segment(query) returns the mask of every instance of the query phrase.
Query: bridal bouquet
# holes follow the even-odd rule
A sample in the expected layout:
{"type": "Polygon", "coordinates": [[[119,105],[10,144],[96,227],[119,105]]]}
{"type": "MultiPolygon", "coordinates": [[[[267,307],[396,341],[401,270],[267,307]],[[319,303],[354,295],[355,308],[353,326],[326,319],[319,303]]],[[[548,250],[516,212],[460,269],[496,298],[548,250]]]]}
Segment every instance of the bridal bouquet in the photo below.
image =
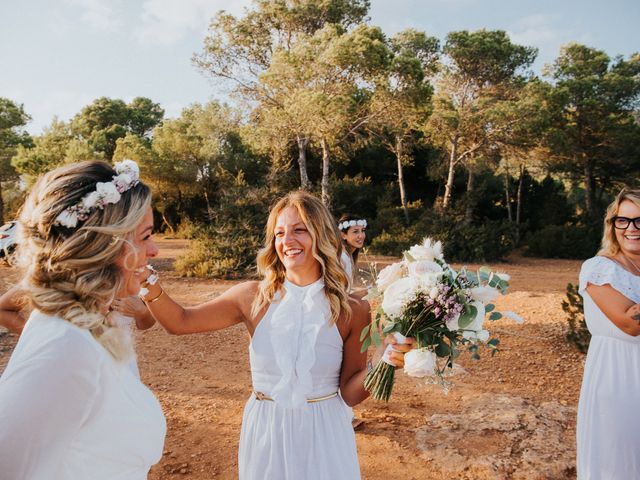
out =
{"type": "MultiPolygon", "coordinates": [[[[427,238],[421,244],[415,245],[405,252],[403,260],[386,267],[378,274],[375,287],[370,289],[367,299],[373,304],[379,304],[374,322],[363,329],[361,335],[362,351],[366,350],[372,341],[378,346],[381,341],[379,331],[381,327],[384,334],[394,333],[399,344],[407,337],[415,337],[417,344],[416,348],[405,355],[405,373],[419,377],[434,376],[445,386],[444,374],[453,368],[453,360],[459,355],[462,348],[467,348],[474,359],[479,359],[479,346],[484,345],[495,355],[499,343],[499,339],[490,339],[490,332],[484,328],[485,316],[494,321],[504,316],[496,311],[492,301],[499,295],[505,293],[508,287],[509,275],[502,273],[494,273],[486,266],[473,271],[462,268],[457,272],[444,261],[441,243],[427,238]]],[[[395,369],[387,357],[393,347],[389,345],[380,361],[367,375],[364,385],[375,399],[388,401],[393,388],[395,369]]],[[[505,312],[505,315],[521,323],[522,318],[511,312],[505,312]]]]}

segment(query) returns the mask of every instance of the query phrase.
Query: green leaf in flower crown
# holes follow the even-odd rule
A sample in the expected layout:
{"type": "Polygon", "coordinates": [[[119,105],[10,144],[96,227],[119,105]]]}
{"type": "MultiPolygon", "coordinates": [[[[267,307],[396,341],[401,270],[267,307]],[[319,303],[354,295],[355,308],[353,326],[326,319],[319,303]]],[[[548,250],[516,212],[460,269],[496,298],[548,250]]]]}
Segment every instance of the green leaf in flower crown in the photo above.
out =
{"type": "Polygon", "coordinates": [[[468,327],[473,321],[477,315],[477,309],[474,305],[466,304],[464,310],[461,315],[458,321],[458,326],[459,324],[460,329],[464,329],[468,327]]]}
{"type": "Polygon", "coordinates": [[[493,311],[489,317],[489,320],[493,321],[502,318],[502,314],[500,312],[494,311],[494,313],[493,311]]]}
{"type": "Polygon", "coordinates": [[[362,342],[369,334],[370,328],[371,330],[371,325],[369,324],[363,328],[360,334],[360,342],[362,342]]]}
{"type": "Polygon", "coordinates": [[[485,312],[488,313],[492,312],[495,308],[495,305],[493,304],[487,304],[485,307],[485,312]]]}
{"type": "Polygon", "coordinates": [[[492,339],[487,342],[486,345],[492,348],[496,348],[500,342],[499,339],[495,338],[497,339],[492,339]]]}
{"type": "Polygon", "coordinates": [[[416,261],[414,257],[406,251],[404,253],[403,251],[404,257],[407,261],[411,263],[416,261]]]}

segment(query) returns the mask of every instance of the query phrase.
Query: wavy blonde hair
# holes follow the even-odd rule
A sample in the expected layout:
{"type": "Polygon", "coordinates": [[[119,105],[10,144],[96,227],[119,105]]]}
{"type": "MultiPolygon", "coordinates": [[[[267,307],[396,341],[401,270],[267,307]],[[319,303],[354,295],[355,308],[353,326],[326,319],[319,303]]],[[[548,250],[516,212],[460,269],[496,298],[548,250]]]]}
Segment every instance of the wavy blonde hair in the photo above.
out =
{"type": "Polygon", "coordinates": [[[313,256],[320,265],[326,295],[329,301],[331,310],[331,322],[335,324],[341,317],[347,322],[351,316],[348,292],[349,279],[339,259],[342,251],[342,242],[334,218],[326,207],[318,198],[304,191],[294,191],[282,198],[271,208],[265,230],[265,242],[257,257],[257,270],[263,277],[252,307],[252,314],[255,316],[272,301],[275,293],[279,291],[284,283],[286,271],[276,252],[275,243],[275,228],[278,217],[283,210],[292,207],[296,209],[306,226],[312,239],[313,256]]]}
{"type": "Polygon", "coordinates": [[[612,256],[617,254],[621,249],[615,234],[615,228],[613,222],[614,217],[617,215],[621,203],[626,200],[632,201],[636,206],[640,207],[640,190],[623,188],[613,201],[608,207],[605,215],[603,233],[600,250],[598,251],[597,255],[601,255],[612,256]]]}
{"type": "Polygon", "coordinates": [[[117,325],[105,312],[125,282],[116,261],[123,256],[126,264],[130,259],[125,248],[146,213],[151,201],[151,191],[143,182],[122,193],[119,201],[91,211],[87,219],[74,229],[54,224],[56,217],[66,208],[78,204],[85,195],[96,190],[96,182],[109,182],[116,173],[113,167],[105,162],[91,161],[72,164],[54,170],[42,176],[32,189],[25,202],[18,221],[18,263],[24,273],[22,283],[27,299],[32,307],[46,314],[58,316],[82,329],[89,330],[96,340],[118,360],[127,360],[133,352],[129,334],[117,325]]]}

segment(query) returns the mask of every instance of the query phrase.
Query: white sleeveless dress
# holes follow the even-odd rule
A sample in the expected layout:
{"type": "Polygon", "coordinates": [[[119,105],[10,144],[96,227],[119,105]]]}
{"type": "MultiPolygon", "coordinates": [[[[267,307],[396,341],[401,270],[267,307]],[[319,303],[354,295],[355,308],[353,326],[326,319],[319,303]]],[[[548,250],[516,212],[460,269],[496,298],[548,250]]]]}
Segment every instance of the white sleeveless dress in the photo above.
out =
{"type": "Polygon", "coordinates": [[[583,297],[585,320],[592,335],[585,364],[583,381],[579,400],[577,426],[577,476],[579,480],[623,480],[640,479],[640,415],[637,410],[640,403],[640,336],[635,337],[625,333],[606,317],[593,301],[586,290],[587,284],[600,285],[608,284],[633,302],[640,303],[640,277],[633,275],[614,261],[601,256],[588,259],[583,265],[580,274],[580,292],[583,297]]]}
{"type": "Polygon", "coordinates": [[[258,400],[253,393],[244,410],[239,450],[239,480],[354,480],[360,478],[355,439],[350,417],[340,396],[312,403],[306,400],[327,396],[338,391],[344,343],[336,326],[330,324],[330,307],[324,292],[324,283],[321,279],[311,285],[300,287],[286,281],[284,298],[277,295],[255,330],[250,347],[250,359],[254,391],[264,394],[274,400],[258,400]]]}

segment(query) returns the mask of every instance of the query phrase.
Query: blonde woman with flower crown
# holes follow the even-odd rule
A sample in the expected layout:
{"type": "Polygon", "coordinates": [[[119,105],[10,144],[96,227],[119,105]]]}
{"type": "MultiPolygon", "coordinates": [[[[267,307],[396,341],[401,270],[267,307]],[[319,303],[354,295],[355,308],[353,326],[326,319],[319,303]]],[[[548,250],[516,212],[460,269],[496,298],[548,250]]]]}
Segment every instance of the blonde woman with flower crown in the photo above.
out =
{"type": "MultiPolygon", "coordinates": [[[[246,282],[233,287],[216,299],[194,308],[184,308],[174,302],[162,289],[159,282],[147,285],[148,293],[143,297],[153,315],[170,333],[181,334],[218,330],[240,323],[245,325],[251,338],[249,353],[252,374],[253,392],[244,409],[238,459],[240,480],[352,480],[360,478],[354,433],[344,404],[357,405],[369,395],[362,386],[367,370],[367,353],[361,353],[360,331],[370,321],[368,304],[347,294],[348,279],[340,263],[341,241],[333,218],[325,206],[311,194],[299,191],[289,194],[275,204],[268,217],[264,248],[258,253],[257,266],[263,280],[246,282]]],[[[393,362],[402,367],[404,354],[411,344],[402,346],[393,355],[393,362]]]]}
{"type": "Polygon", "coordinates": [[[85,162],[65,166],[45,174],[31,190],[19,217],[19,261],[24,271],[22,285],[0,297],[0,310],[18,315],[21,305],[15,300],[17,296],[26,296],[32,311],[0,380],[0,477],[4,479],[55,480],[141,480],[161,457],[166,429],[165,420],[158,402],[131,368],[133,353],[130,332],[122,327],[110,311],[113,300],[139,293],[142,274],[149,259],[158,253],[151,236],[153,221],[150,189],[139,181],[138,166],[130,160],[112,166],[104,162],[85,162]]]}

